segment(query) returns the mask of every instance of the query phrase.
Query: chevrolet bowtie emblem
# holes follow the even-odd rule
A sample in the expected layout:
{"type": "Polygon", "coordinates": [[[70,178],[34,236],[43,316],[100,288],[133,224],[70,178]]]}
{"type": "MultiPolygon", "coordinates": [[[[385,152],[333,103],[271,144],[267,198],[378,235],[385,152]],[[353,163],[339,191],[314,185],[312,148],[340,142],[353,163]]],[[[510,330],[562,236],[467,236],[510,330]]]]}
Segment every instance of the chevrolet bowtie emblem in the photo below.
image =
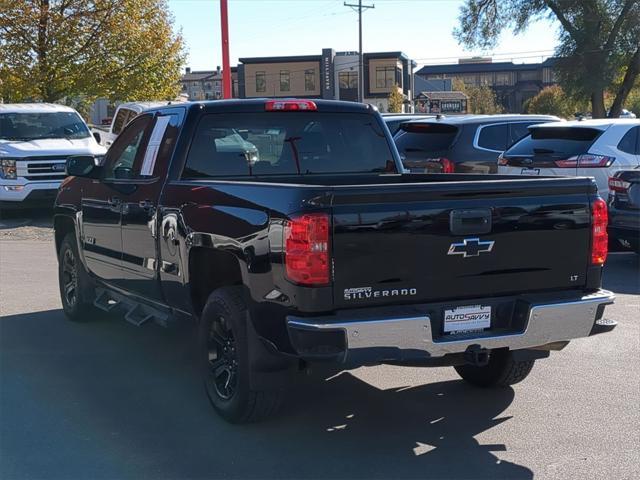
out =
{"type": "Polygon", "coordinates": [[[459,243],[452,243],[449,248],[448,255],[461,255],[465,258],[470,257],[476,257],[483,253],[491,252],[495,242],[493,241],[482,241],[478,238],[468,238],[459,243]]]}

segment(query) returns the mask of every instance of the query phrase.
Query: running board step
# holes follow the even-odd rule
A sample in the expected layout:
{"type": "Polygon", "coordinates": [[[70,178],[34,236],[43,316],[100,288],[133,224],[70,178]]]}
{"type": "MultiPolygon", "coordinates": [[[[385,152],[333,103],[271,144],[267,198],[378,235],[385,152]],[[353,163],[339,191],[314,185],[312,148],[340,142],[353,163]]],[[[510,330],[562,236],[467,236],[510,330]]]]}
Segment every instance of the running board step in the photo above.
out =
{"type": "Polygon", "coordinates": [[[96,298],[93,304],[98,308],[106,312],[111,312],[117,307],[124,312],[124,319],[129,323],[136,326],[140,326],[148,321],[152,320],[157,324],[164,327],[168,327],[171,323],[172,316],[169,310],[154,307],[113,291],[102,288],[98,288],[96,298]]]}
{"type": "Polygon", "coordinates": [[[98,294],[95,299],[93,305],[97,308],[105,312],[109,312],[119,305],[119,302],[111,297],[108,291],[102,289],[98,289],[98,294]]]}

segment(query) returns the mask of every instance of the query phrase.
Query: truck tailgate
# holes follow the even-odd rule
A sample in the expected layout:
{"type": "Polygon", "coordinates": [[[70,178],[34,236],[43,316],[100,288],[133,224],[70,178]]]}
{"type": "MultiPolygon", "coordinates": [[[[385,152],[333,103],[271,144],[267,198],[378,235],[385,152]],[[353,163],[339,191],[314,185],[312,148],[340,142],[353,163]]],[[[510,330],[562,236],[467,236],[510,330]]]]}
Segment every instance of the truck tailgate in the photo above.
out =
{"type": "Polygon", "coordinates": [[[335,306],[339,308],[496,296],[517,293],[584,287],[589,260],[590,238],[590,198],[596,193],[589,179],[546,179],[531,180],[492,180],[436,183],[354,186],[335,187],[332,204],[333,228],[332,250],[335,306]]]}

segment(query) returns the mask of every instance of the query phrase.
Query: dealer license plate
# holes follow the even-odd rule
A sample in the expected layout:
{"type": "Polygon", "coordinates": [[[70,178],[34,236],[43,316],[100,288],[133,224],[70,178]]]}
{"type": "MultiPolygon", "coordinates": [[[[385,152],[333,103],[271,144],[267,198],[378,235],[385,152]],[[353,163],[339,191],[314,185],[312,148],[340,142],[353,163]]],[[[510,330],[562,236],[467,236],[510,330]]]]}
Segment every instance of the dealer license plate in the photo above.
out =
{"type": "Polygon", "coordinates": [[[528,175],[532,176],[539,175],[540,173],[540,169],[527,168],[523,168],[521,171],[521,175],[528,175]]]}
{"type": "Polygon", "coordinates": [[[475,305],[470,306],[463,306],[445,310],[444,315],[444,333],[457,333],[473,331],[480,331],[491,327],[491,306],[475,305]]]}

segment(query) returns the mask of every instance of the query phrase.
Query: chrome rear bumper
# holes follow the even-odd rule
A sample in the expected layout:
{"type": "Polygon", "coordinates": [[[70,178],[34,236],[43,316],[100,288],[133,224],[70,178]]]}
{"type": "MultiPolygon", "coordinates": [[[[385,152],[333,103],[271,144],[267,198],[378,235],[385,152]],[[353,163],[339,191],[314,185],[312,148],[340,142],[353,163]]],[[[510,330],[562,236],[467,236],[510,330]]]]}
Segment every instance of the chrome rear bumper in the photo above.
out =
{"type": "Polygon", "coordinates": [[[287,324],[292,343],[302,357],[306,355],[296,345],[300,334],[312,337],[317,334],[333,332],[343,339],[344,347],[335,353],[343,362],[361,351],[374,349],[379,352],[380,360],[423,357],[441,357],[448,354],[463,353],[472,345],[487,349],[508,348],[512,350],[524,349],[590,336],[596,321],[602,316],[604,306],[614,302],[614,293],[603,290],[576,299],[530,304],[524,330],[497,335],[485,332],[473,335],[456,336],[449,338],[434,333],[429,315],[388,316],[349,319],[344,316],[312,317],[287,316],[287,324]]]}

